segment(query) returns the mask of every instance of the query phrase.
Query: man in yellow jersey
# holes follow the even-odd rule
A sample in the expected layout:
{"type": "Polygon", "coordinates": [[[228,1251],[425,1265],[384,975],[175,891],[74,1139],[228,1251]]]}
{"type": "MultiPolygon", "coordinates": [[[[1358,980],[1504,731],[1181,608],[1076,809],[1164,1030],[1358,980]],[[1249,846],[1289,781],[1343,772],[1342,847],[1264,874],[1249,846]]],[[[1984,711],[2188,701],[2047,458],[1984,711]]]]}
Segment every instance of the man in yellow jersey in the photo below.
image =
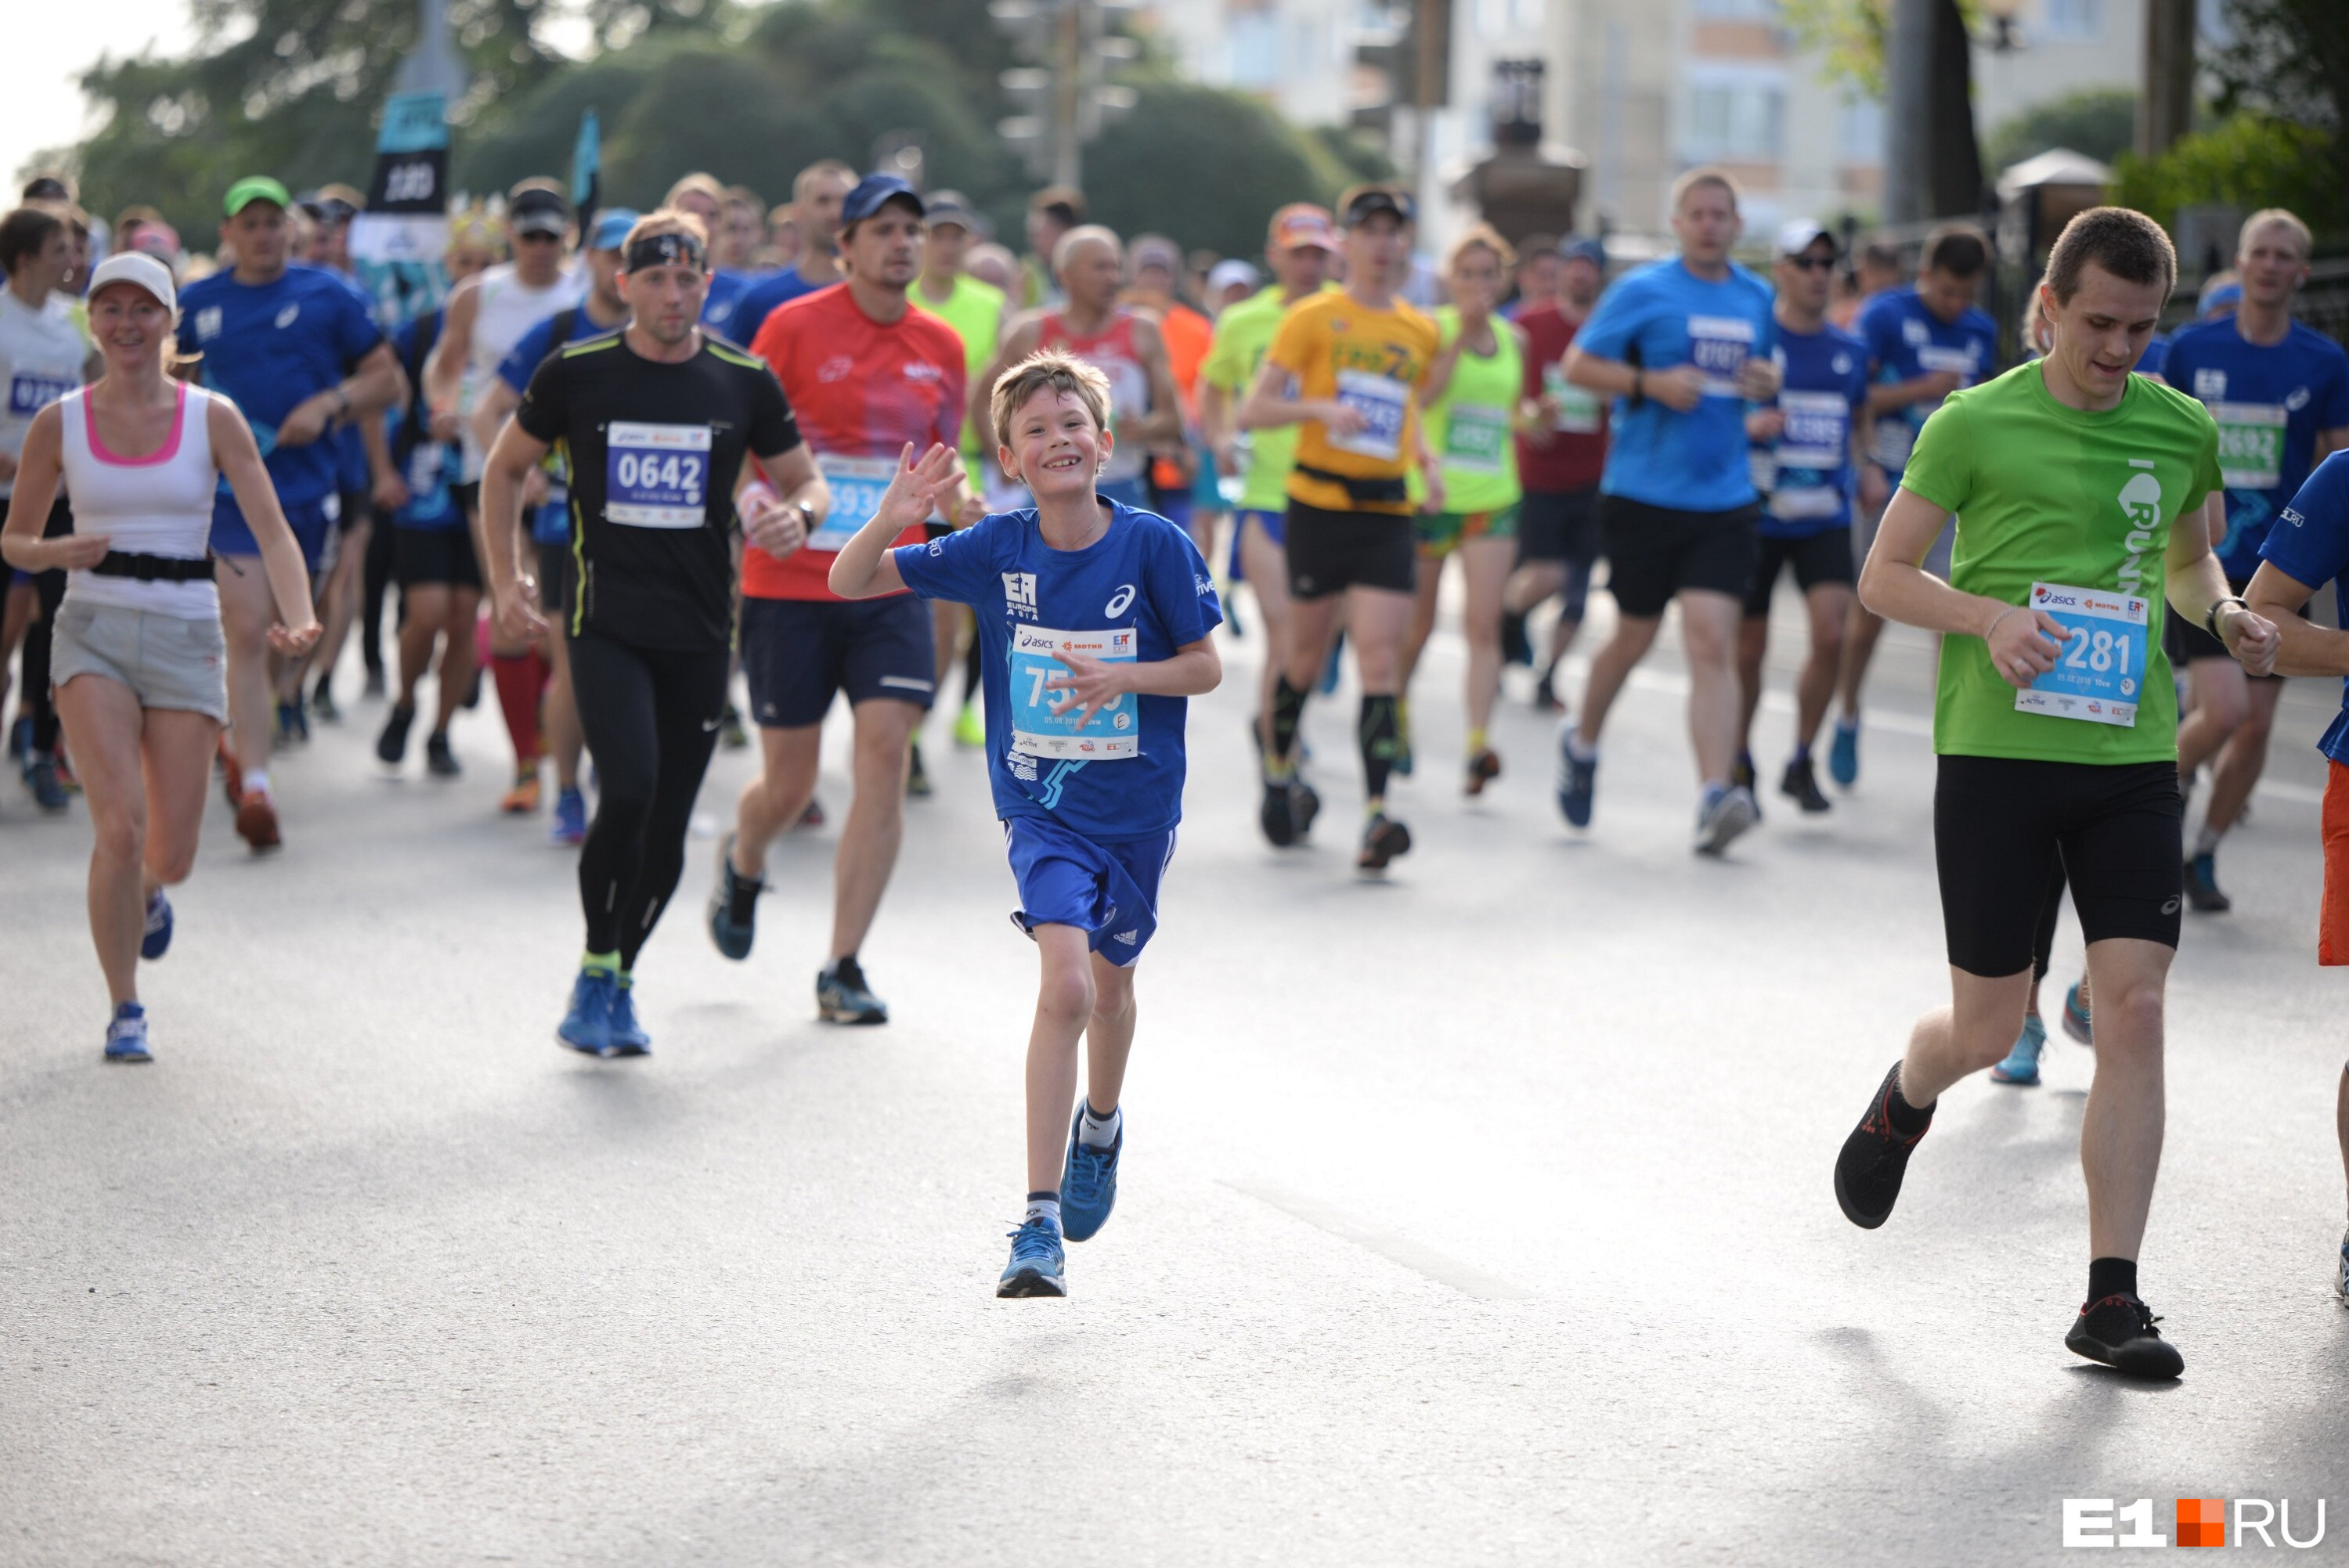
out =
{"type": "Polygon", "coordinates": [[[1409,276],[1415,211],[1410,195],[1397,187],[1357,186],[1340,200],[1347,286],[1304,300],[1288,312],[1237,415],[1242,429],[1299,427],[1295,464],[1288,481],[1287,553],[1293,616],[1286,667],[1275,687],[1260,824],[1275,846],[1295,842],[1295,756],[1303,707],[1327,655],[1344,595],[1362,693],[1358,730],[1365,775],[1367,815],[1357,870],[1376,874],[1412,846],[1408,829],[1386,814],[1383,790],[1400,748],[1397,702],[1402,649],[1415,586],[1416,559],[1406,475],[1415,463],[1423,473],[1433,504],[1442,505],[1442,479],[1422,437],[1419,404],[1439,341],[1436,325],[1396,293],[1409,276]]]}
{"type": "MultiPolygon", "coordinates": [[[[927,219],[921,271],[914,286],[914,302],[946,321],[960,337],[965,350],[967,377],[975,379],[992,358],[999,342],[1008,310],[1004,291],[965,272],[965,254],[982,235],[982,222],[961,193],[941,190],[926,198],[927,219]]],[[[937,689],[943,695],[948,670],[969,638],[965,629],[971,614],[968,607],[938,600],[933,603],[937,689]]],[[[992,469],[976,423],[966,418],[962,440],[962,461],[975,490],[992,469]]],[[[978,682],[968,678],[956,727],[957,740],[976,748],[985,738],[974,702],[978,682]]],[[[927,795],[930,787],[916,742],[909,779],[909,792],[927,795]]],[[[934,538],[951,530],[935,521],[930,526],[934,538]]]]}

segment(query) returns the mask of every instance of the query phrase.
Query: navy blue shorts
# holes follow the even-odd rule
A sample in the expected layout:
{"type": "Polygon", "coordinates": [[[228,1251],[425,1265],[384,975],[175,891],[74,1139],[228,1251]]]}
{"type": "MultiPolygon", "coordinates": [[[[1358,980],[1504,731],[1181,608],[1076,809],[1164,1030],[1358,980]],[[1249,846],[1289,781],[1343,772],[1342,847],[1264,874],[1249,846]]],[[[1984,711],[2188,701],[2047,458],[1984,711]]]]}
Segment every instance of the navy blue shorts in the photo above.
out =
{"type": "Polygon", "coordinates": [[[1138,841],[1096,843],[1049,819],[1019,815],[1003,821],[1008,854],[1022,903],[1011,919],[1025,931],[1045,924],[1062,924],[1088,932],[1090,948],[1121,967],[1133,965],[1155,933],[1160,884],[1175,846],[1175,830],[1138,841]]]}
{"type": "MultiPolygon", "coordinates": [[[[309,502],[285,506],[283,511],[300,547],[308,571],[316,577],[328,558],[328,544],[336,537],[341,499],[331,494],[309,502]]],[[[260,547],[232,495],[216,495],[209,545],[214,555],[259,556],[260,547]]]]}
{"type": "Polygon", "coordinates": [[[1245,581],[1241,547],[1241,537],[1249,520],[1256,521],[1272,543],[1286,548],[1286,511],[1250,510],[1237,511],[1229,548],[1228,576],[1233,583],[1245,581]]]}
{"type": "Polygon", "coordinates": [[[860,601],[820,601],[745,598],[739,646],[755,723],[764,727],[792,728],[821,723],[836,693],[844,691],[852,706],[875,698],[893,698],[929,709],[935,692],[933,619],[927,603],[909,593],[860,601]]]}

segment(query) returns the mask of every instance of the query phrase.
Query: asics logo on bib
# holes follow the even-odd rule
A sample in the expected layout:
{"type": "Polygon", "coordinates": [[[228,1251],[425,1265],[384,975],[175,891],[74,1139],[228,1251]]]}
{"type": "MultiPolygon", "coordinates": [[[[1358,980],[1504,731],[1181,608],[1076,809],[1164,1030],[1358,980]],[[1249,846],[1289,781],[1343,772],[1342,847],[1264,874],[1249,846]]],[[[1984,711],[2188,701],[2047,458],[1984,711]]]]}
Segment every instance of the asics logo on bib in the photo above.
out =
{"type": "Polygon", "coordinates": [[[1103,613],[1105,616],[1114,617],[1123,614],[1131,606],[1137,592],[1133,584],[1122,584],[1105,606],[1103,613]]]}
{"type": "Polygon", "coordinates": [[[1037,615],[1037,576],[1033,573],[1008,572],[1001,573],[1007,610],[1014,614],[1031,619],[1037,615]]]}
{"type": "MultiPolygon", "coordinates": [[[[2119,492],[2118,502],[2131,526],[2123,542],[2127,554],[2116,578],[2124,592],[2137,593],[2143,575],[2141,566],[2143,555],[2153,547],[2154,532],[2161,523],[2162,489],[2158,479],[2149,471],[2133,474],[2119,492]]],[[[2143,459],[2129,459],[2132,465],[2151,466],[2143,459]]]]}
{"type": "Polygon", "coordinates": [[[298,318],[300,312],[300,305],[296,303],[287,304],[277,315],[274,320],[274,325],[281,330],[289,326],[298,318]]]}

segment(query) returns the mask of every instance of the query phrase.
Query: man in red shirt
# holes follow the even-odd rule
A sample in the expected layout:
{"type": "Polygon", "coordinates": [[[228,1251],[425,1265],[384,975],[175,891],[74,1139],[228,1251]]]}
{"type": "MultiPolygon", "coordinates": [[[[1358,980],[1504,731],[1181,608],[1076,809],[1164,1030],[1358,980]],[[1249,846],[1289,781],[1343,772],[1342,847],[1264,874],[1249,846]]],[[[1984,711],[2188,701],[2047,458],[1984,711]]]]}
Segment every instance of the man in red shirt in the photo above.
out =
{"type": "Polygon", "coordinates": [[[1561,594],[1561,610],[1549,635],[1536,694],[1538,707],[1562,712],[1555,689],[1555,670],[1578,633],[1601,541],[1593,509],[1607,454],[1607,405],[1599,396],[1567,383],[1561,366],[1568,346],[1595,304],[1605,280],[1605,253],[1599,240],[1582,238],[1566,245],[1557,297],[1530,305],[1516,319],[1531,341],[1524,359],[1526,397],[1540,400],[1547,423],[1518,434],[1518,461],[1524,493],[1519,526],[1520,563],[1504,593],[1504,654],[1531,659],[1524,624],[1533,609],[1553,594],[1561,594]]]}
{"type": "MultiPolygon", "coordinates": [[[[836,694],[845,690],[854,716],[854,799],[837,849],[833,945],[816,985],[820,1017],[840,1023],[885,1023],[887,1009],[867,986],[858,956],[899,851],[910,737],[934,696],[933,632],[928,607],[906,593],[843,602],[826,583],[833,554],[872,515],[905,448],[958,447],[965,403],[965,356],[959,337],[943,320],[911,304],[906,293],[920,266],[925,206],[910,185],[894,175],[870,174],[844,201],[838,240],[845,283],[785,304],[766,317],[750,347],[776,371],[834,500],[832,512],[802,550],[780,559],[745,548],[740,650],[761,746],[762,772],[743,788],[709,906],[709,925],[719,951],[737,960],[749,956],[767,848],[809,805],[817,776],[822,723],[836,694]]],[[[908,528],[896,543],[921,543],[925,531],[908,528]]],[[[964,506],[958,480],[951,506],[964,506]]]]}

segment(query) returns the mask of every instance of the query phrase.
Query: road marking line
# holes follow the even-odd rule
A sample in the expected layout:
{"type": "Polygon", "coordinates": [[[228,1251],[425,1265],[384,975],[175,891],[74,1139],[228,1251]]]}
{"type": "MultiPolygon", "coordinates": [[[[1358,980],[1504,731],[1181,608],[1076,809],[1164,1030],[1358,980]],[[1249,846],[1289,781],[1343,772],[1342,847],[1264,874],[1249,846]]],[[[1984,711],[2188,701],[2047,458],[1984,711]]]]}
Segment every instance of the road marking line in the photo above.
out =
{"type": "Polygon", "coordinates": [[[1325,1232],[1352,1243],[1426,1278],[1475,1297],[1490,1300],[1530,1299],[1533,1293],[1513,1283],[1475,1268],[1405,1237],[1375,1231],[1326,1204],[1274,1183],[1226,1181],[1223,1184],[1325,1232]]]}

